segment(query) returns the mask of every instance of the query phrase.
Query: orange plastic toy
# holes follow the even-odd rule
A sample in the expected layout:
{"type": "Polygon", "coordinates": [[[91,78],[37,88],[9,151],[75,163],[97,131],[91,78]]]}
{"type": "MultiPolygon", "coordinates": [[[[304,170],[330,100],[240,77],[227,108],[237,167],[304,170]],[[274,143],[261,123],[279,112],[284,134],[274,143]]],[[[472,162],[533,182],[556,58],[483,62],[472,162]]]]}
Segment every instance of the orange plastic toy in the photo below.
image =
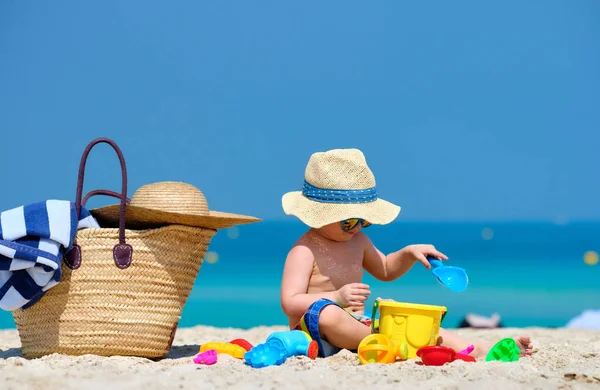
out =
{"type": "Polygon", "coordinates": [[[239,345],[229,343],[219,342],[208,342],[200,346],[199,352],[201,353],[210,350],[215,350],[219,354],[227,354],[236,358],[241,359],[245,358],[243,354],[247,352],[245,348],[239,345]]]}
{"type": "Polygon", "coordinates": [[[405,343],[398,345],[390,338],[382,334],[371,334],[364,338],[359,345],[358,350],[358,356],[361,364],[376,363],[394,363],[397,359],[404,360],[408,359],[408,345],[405,343]]]}

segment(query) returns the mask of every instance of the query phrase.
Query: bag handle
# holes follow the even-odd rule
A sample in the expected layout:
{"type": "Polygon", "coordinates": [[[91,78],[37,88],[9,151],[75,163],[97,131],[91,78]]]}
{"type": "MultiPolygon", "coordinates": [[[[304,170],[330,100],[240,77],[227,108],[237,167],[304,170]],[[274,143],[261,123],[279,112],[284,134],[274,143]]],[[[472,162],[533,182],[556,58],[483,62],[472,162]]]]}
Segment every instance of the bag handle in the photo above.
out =
{"type": "MultiPolygon", "coordinates": [[[[76,210],[77,220],[79,220],[82,205],[92,196],[100,194],[117,197],[120,201],[119,226],[119,243],[113,247],[113,257],[116,267],[123,269],[129,267],[131,263],[133,250],[132,246],[126,243],[125,228],[126,204],[128,203],[127,192],[127,173],[125,160],[121,151],[115,142],[107,138],[97,138],[88,144],[82,155],[79,168],[76,196],[76,210]],[[120,161],[122,182],[121,187],[121,194],[107,190],[94,190],[89,192],[82,201],[83,186],[85,169],[87,158],[92,148],[99,143],[107,143],[114,149],[120,161]]],[[[65,262],[68,267],[72,269],[77,269],[81,264],[81,248],[75,243],[72,248],[66,255],[65,262]]]]}
{"type": "MultiPolygon", "coordinates": [[[[93,190],[88,192],[83,198],[81,204],[82,206],[86,206],[87,202],[88,201],[90,197],[97,195],[104,195],[114,197],[120,199],[122,195],[110,190],[106,190],[98,189],[97,190],[93,190]]],[[[130,198],[126,197],[126,204],[130,204],[130,198]]]]}

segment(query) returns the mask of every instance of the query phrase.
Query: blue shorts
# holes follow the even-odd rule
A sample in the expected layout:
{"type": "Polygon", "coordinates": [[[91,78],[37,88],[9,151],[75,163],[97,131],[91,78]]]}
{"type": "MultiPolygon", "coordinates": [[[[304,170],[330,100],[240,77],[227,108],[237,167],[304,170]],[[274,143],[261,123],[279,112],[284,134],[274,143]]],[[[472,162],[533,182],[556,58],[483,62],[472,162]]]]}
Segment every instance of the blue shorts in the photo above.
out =
{"type": "MultiPolygon", "coordinates": [[[[319,347],[319,356],[323,357],[327,357],[335,354],[342,349],[331,344],[325,339],[321,337],[319,330],[319,317],[322,310],[329,305],[335,305],[343,309],[339,304],[328,299],[321,298],[309,306],[307,310],[294,329],[297,330],[301,330],[309,334],[312,339],[316,341],[319,347]]],[[[371,317],[351,313],[347,313],[360,322],[365,323],[365,326],[370,326],[371,317]]]]}

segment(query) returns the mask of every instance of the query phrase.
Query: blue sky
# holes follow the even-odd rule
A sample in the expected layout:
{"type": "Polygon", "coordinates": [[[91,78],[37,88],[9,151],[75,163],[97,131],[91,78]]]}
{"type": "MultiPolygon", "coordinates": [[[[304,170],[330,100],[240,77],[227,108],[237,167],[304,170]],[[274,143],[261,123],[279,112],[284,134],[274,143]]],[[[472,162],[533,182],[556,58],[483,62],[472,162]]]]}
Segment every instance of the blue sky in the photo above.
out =
{"type": "MultiPolygon", "coordinates": [[[[0,131],[2,142],[3,190],[0,194],[0,210],[47,198],[74,199],[79,156],[88,142],[99,135],[113,138],[125,152],[130,178],[130,194],[143,183],[167,180],[188,181],[203,190],[212,209],[251,214],[267,219],[283,218],[281,194],[300,187],[306,162],[312,152],[343,147],[362,148],[376,176],[381,197],[401,205],[403,220],[600,220],[600,47],[600,3],[596,1],[507,1],[365,2],[193,1],[0,1],[0,131]]],[[[118,160],[104,144],[92,153],[85,188],[119,188],[118,160]]],[[[90,206],[110,203],[109,199],[97,199],[90,206]]]]}

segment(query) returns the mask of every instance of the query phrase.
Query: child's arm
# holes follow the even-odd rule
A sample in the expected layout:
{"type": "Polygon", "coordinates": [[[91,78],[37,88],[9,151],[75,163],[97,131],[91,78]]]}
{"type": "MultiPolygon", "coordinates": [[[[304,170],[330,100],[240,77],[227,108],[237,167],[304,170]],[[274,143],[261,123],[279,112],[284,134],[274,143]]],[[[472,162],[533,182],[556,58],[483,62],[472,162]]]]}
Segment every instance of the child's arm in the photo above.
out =
{"type": "Polygon", "coordinates": [[[307,294],[308,286],[313,267],[314,256],[312,252],[308,247],[301,245],[296,245],[289,253],[285,263],[282,279],[280,294],[282,309],[287,316],[294,316],[299,317],[303,315],[309,306],[320,298],[326,298],[336,302],[337,296],[337,292],[332,292],[317,294],[307,294]]]}
{"type": "Polygon", "coordinates": [[[426,245],[422,244],[414,245],[410,245],[396,252],[385,255],[375,247],[367,236],[363,234],[359,234],[360,239],[364,240],[365,246],[363,264],[364,269],[377,279],[384,281],[392,281],[397,279],[403,275],[418,261],[422,263],[428,270],[431,267],[426,257],[430,255],[438,259],[447,259],[447,256],[440,252],[432,245],[426,245]]]}

